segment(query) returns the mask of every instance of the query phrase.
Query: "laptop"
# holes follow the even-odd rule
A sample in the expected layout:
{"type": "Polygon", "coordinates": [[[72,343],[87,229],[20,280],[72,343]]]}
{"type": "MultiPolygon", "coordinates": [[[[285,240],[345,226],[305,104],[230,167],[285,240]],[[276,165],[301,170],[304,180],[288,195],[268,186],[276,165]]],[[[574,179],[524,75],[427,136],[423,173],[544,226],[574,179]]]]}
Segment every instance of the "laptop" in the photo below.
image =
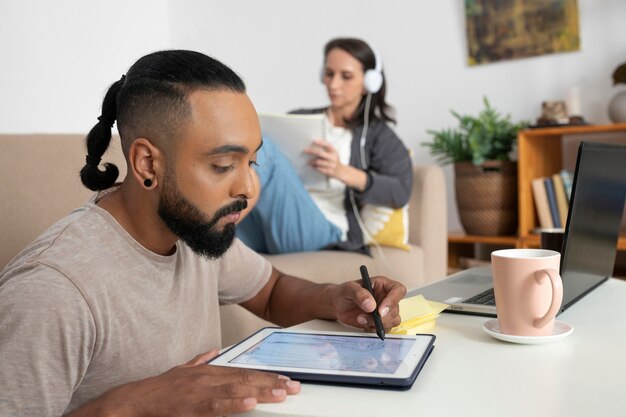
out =
{"type": "MultiPolygon", "coordinates": [[[[563,284],[563,301],[559,314],[564,311],[611,276],[615,261],[621,221],[623,217],[626,197],[626,146],[591,142],[581,142],[579,147],[561,256],[560,272],[563,284]]],[[[482,315],[495,317],[496,313],[491,271],[491,267],[479,267],[461,271],[443,280],[425,287],[412,291],[410,295],[421,294],[428,299],[449,304],[448,312],[482,315]]]]}

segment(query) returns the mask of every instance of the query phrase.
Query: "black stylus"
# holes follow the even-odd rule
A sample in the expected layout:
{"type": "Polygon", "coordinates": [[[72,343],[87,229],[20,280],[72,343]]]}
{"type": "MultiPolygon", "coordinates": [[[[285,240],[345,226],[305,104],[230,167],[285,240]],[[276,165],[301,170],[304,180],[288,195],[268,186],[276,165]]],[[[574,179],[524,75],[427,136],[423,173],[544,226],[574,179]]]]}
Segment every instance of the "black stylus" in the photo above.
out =
{"type": "MultiPolygon", "coordinates": [[[[374,321],[377,335],[381,340],[385,340],[385,333],[381,318],[378,312],[378,303],[376,302],[376,307],[372,314],[374,321]]],[[[373,289],[367,269],[365,265],[360,265],[360,271],[362,279],[363,287],[370,292],[376,301],[373,290],[373,289]]]]}

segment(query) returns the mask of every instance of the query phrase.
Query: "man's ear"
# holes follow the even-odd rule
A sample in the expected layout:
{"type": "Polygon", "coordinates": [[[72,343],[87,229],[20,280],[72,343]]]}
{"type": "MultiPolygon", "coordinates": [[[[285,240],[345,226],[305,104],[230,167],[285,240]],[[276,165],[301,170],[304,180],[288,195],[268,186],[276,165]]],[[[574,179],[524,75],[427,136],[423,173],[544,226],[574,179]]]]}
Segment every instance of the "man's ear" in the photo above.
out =
{"type": "Polygon", "coordinates": [[[133,176],[140,186],[146,189],[153,189],[158,186],[160,178],[163,178],[163,166],[164,168],[163,154],[159,148],[154,145],[151,141],[145,138],[138,138],[133,141],[129,150],[129,168],[133,176]]]}

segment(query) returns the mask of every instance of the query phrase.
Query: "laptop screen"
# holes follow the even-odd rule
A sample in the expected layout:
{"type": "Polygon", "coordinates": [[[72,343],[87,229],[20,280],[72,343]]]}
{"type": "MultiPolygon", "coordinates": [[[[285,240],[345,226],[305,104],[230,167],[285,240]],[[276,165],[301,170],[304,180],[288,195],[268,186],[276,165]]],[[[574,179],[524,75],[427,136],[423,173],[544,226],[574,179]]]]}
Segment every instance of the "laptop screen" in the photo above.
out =
{"type": "Polygon", "coordinates": [[[564,283],[562,311],[567,308],[581,297],[612,275],[616,254],[616,248],[626,197],[626,146],[586,142],[582,142],[579,147],[568,216],[561,262],[561,273],[564,283]]]}

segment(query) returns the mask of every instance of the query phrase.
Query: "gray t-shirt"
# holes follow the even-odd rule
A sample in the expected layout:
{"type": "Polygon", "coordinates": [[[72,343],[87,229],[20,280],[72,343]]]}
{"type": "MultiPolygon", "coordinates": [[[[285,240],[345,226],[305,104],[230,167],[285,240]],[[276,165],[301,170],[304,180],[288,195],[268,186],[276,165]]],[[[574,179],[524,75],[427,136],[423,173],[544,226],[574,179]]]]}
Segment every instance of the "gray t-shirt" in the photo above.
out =
{"type": "Polygon", "coordinates": [[[202,353],[221,346],[219,305],[246,301],[256,295],[269,279],[271,264],[237,240],[219,260],[208,260],[195,254],[182,242],[177,242],[175,255],[160,256],[144,248],[129,235],[108,212],[97,206],[93,199],[53,226],[17,256],[0,274],[0,416],[59,416],[100,395],[111,388],[129,382],[160,374],[202,353]]]}

